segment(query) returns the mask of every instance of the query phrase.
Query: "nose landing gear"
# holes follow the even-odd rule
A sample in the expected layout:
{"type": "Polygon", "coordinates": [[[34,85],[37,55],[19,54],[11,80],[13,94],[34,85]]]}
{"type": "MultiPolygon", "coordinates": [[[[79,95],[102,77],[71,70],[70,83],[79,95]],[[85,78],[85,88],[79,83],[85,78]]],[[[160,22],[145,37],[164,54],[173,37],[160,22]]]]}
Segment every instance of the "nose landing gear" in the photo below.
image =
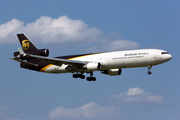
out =
{"type": "Polygon", "coordinates": [[[153,66],[149,66],[148,68],[148,72],[146,72],[150,75],[153,73],[150,71],[152,67],[153,66]]]}
{"type": "Polygon", "coordinates": [[[150,75],[152,74],[151,71],[146,72],[150,75]]]}

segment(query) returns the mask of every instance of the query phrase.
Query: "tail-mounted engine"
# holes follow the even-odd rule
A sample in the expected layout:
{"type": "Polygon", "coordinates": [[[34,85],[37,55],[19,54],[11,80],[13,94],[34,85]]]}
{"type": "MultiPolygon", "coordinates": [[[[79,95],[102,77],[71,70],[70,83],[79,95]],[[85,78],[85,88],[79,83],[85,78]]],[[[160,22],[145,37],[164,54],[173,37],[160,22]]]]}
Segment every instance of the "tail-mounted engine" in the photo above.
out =
{"type": "MultiPolygon", "coordinates": [[[[40,49],[38,50],[26,53],[27,54],[37,55],[42,56],[48,57],[49,55],[49,50],[47,49],[40,49]]],[[[18,52],[14,52],[14,57],[15,57],[22,60],[28,60],[31,59],[27,56],[22,55],[18,52]]]]}
{"type": "Polygon", "coordinates": [[[106,74],[110,76],[112,76],[121,75],[122,71],[121,69],[108,69],[110,70],[106,70],[102,71],[102,74],[106,74]]]}

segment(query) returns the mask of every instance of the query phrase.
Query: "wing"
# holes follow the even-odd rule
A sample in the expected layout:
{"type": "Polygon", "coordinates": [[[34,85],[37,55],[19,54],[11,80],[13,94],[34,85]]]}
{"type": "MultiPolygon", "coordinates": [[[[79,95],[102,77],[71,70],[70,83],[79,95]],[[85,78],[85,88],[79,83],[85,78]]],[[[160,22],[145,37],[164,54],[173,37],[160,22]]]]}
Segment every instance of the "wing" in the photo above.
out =
{"type": "Polygon", "coordinates": [[[16,61],[22,63],[32,66],[37,66],[39,65],[35,64],[29,62],[25,62],[25,61],[14,58],[9,58],[16,61]]]}
{"type": "MultiPolygon", "coordinates": [[[[72,66],[74,68],[82,68],[87,62],[80,61],[74,60],[70,60],[55,58],[46,57],[35,55],[27,54],[22,51],[21,48],[18,48],[20,54],[27,57],[39,59],[43,62],[50,64],[57,65],[57,66],[61,66],[62,64],[69,65],[69,67],[72,66]]],[[[19,62],[25,62],[20,60],[19,60],[15,58],[10,58],[19,62]]]]}
{"type": "Polygon", "coordinates": [[[59,66],[63,65],[62,64],[75,66],[76,67],[81,67],[85,65],[86,63],[82,61],[70,60],[56,58],[46,57],[34,55],[27,54],[26,56],[38,59],[42,60],[42,62],[43,62],[56,65],[59,66]]]}

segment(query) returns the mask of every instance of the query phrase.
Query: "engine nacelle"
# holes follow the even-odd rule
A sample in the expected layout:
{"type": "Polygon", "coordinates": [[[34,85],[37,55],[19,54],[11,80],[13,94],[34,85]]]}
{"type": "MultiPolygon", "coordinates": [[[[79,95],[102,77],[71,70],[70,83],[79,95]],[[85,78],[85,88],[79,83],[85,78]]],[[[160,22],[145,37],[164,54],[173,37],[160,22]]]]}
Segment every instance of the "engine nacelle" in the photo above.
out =
{"type": "MultiPolygon", "coordinates": [[[[39,50],[26,53],[27,54],[37,55],[41,56],[45,56],[45,57],[49,56],[49,50],[47,49],[41,49],[39,50]]],[[[22,60],[29,60],[30,58],[26,56],[22,55],[21,56],[19,52],[14,52],[14,57],[15,57],[22,60]]]]}
{"type": "Polygon", "coordinates": [[[83,68],[83,69],[95,71],[96,70],[100,70],[101,68],[101,64],[99,63],[87,63],[83,68]]]}
{"type": "Polygon", "coordinates": [[[40,50],[28,53],[34,55],[45,56],[45,57],[49,56],[49,50],[47,49],[40,49],[40,50]]]}
{"type": "Polygon", "coordinates": [[[121,69],[108,69],[110,70],[106,70],[101,73],[105,74],[109,74],[107,75],[112,76],[121,75],[122,71],[121,69]]]}

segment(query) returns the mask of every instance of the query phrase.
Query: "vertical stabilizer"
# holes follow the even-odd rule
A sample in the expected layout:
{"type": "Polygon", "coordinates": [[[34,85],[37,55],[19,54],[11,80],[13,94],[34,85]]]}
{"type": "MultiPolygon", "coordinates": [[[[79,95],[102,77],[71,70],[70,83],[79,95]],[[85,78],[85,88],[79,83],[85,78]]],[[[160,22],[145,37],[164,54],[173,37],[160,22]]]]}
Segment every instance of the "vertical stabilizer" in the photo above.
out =
{"type": "Polygon", "coordinates": [[[38,51],[37,47],[23,34],[17,34],[19,40],[24,52],[27,53],[31,52],[38,51]]]}

